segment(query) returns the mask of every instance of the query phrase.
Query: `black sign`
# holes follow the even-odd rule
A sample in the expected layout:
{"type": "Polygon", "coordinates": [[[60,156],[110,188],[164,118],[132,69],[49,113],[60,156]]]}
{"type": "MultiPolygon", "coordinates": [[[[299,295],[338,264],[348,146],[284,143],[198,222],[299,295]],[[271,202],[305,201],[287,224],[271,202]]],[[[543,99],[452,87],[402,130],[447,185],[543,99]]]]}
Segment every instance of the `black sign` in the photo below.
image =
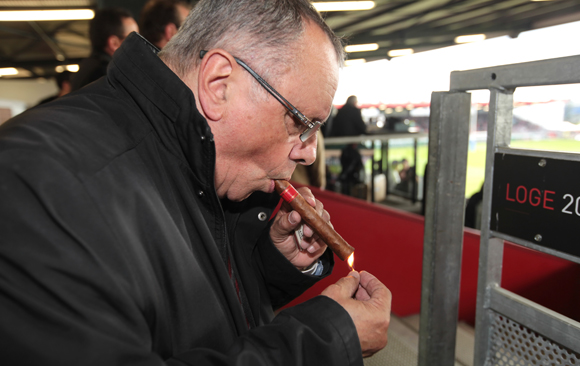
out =
{"type": "Polygon", "coordinates": [[[495,157],[492,201],[491,230],[515,237],[580,258],[580,162],[572,161],[497,153],[495,157]]]}

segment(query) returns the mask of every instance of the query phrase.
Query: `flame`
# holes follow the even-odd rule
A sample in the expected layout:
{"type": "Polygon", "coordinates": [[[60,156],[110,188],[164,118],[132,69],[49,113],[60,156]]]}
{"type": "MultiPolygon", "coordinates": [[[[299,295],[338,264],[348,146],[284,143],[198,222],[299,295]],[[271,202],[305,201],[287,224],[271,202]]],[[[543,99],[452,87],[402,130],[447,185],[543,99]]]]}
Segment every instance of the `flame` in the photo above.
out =
{"type": "Polygon", "coordinates": [[[352,270],[354,270],[354,265],[353,267],[354,261],[354,253],[352,253],[347,260],[348,263],[352,270]]]}

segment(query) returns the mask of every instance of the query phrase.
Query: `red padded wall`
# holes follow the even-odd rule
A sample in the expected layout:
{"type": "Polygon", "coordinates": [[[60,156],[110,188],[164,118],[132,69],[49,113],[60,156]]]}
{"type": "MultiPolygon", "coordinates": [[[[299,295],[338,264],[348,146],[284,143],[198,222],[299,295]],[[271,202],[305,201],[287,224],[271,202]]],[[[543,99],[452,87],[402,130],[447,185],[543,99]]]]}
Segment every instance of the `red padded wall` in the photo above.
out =
{"type": "MultiPolygon", "coordinates": [[[[360,271],[365,270],[379,278],[393,293],[392,312],[400,317],[420,313],[424,220],[422,216],[409,213],[330,192],[311,188],[315,195],[324,205],[337,232],[355,248],[355,268],[360,271]]],[[[580,265],[507,243],[504,252],[503,287],[574,319],[580,320],[580,265]]],[[[463,257],[460,294],[459,319],[473,324],[475,316],[479,246],[479,230],[466,229],[464,235],[463,257]]],[[[336,264],[333,274],[307,291],[290,305],[296,304],[319,294],[325,287],[349,273],[349,266],[335,256],[336,264]]]]}

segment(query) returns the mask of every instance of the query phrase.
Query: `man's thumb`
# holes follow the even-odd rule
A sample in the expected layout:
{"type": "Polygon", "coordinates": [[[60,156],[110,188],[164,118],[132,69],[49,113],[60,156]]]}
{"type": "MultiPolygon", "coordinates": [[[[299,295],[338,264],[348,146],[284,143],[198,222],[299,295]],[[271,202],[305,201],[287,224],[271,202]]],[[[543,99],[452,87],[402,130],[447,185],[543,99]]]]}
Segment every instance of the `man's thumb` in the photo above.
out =
{"type": "Polygon", "coordinates": [[[352,297],[358,288],[360,281],[360,275],[357,271],[352,271],[349,275],[340,279],[334,284],[330,286],[321,293],[324,295],[335,299],[348,297],[348,298],[352,297]]]}

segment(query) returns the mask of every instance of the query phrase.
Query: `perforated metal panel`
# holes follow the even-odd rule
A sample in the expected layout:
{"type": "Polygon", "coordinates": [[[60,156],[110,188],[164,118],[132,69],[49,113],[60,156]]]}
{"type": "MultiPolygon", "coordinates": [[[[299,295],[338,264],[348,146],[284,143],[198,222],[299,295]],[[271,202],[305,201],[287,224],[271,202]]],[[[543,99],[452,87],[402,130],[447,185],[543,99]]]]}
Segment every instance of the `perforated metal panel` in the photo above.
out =
{"type": "Polygon", "coordinates": [[[571,366],[580,365],[580,355],[570,350],[564,348],[524,326],[508,318],[497,313],[493,312],[492,315],[491,348],[489,354],[489,361],[491,365],[504,366],[524,366],[528,365],[557,366],[571,366]]]}

